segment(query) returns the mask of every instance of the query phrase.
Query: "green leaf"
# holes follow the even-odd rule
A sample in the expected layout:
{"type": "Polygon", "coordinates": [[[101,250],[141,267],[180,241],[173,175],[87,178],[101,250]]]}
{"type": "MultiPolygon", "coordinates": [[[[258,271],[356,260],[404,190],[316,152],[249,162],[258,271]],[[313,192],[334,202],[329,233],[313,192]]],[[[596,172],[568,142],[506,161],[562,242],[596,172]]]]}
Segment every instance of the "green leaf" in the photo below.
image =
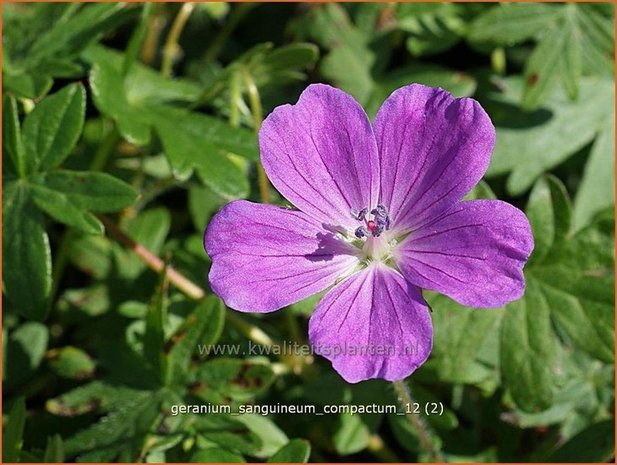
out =
{"type": "Polygon", "coordinates": [[[330,48],[330,52],[321,60],[320,72],[337,86],[350,93],[361,103],[365,103],[369,97],[374,85],[373,75],[371,70],[377,60],[376,52],[369,47],[370,36],[362,32],[352,23],[343,7],[337,4],[325,4],[323,10],[315,12],[315,35],[319,36],[320,42],[330,48]]]}
{"type": "Polygon", "coordinates": [[[562,82],[565,90],[570,99],[574,100],[578,98],[578,88],[582,73],[582,52],[579,44],[581,33],[576,16],[577,12],[576,8],[567,7],[565,22],[569,33],[564,37],[564,53],[560,62],[560,69],[562,82]]]}
{"type": "Polygon", "coordinates": [[[607,215],[573,236],[569,235],[570,204],[562,184],[555,178],[550,177],[537,183],[532,192],[527,212],[538,244],[525,271],[526,291],[522,299],[507,306],[501,333],[501,364],[504,383],[509,389],[516,404],[524,411],[539,412],[552,406],[554,388],[560,381],[558,366],[559,354],[556,338],[558,333],[565,347],[575,346],[594,357],[609,363],[614,361],[614,316],[613,233],[614,215],[607,215]]]}
{"type": "Polygon", "coordinates": [[[105,4],[82,6],[73,5],[44,6],[33,4],[26,7],[20,6],[16,11],[9,9],[6,16],[6,29],[5,54],[3,58],[3,86],[20,96],[32,99],[41,98],[53,85],[53,77],[76,78],[83,75],[83,69],[76,56],[82,49],[100,38],[103,33],[131,18],[137,10],[121,4],[105,4]]]}
{"type": "Polygon", "coordinates": [[[345,414],[341,414],[339,418],[341,423],[340,426],[333,435],[333,444],[338,454],[343,455],[350,455],[364,450],[368,445],[370,437],[370,431],[359,415],[345,414]]]}
{"type": "Polygon", "coordinates": [[[85,91],[81,84],[72,84],[67,86],[60,91],[44,99],[25,119],[23,127],[23,136],[25,156],[28,160],[34,160],[34,162],[28,162],[29,173],[33,168],[45,171],[59,165],[71,152],[80,136],[83,127],[85,111],[85,91]]]}
{"type": "Polygon", "coordinates": [[[3,435],[2,454],[2,459],[4,463],[19,462],[23,443],[23,434],[26,416],[25,398],[20,397],[14,401],[10,411],[8,421],[3,435]]]}
{"type": "MultiPolygon", "coordinates": [[[[580,47],[582,54],[583,68],[591,74],[596,74],[605,75],[611,79],[614,74],[614,10],[608,11],[605,16],[597,9],[597,5],[591,5],[577,4],[578,18],[580,24],[580,30],[582,33],[580,37],[581,42],[580,47]]],[[[613,5],[606,5],[610,7],[613,5]]]]}
{"type": "Polygon", "coordinates": [[[570,75],[570,69],[567,65],[573,60],[572,55],[581,52],[576,48],[572,47],[570,36],[575,32],[561,25],[552,27],[547,31],[546,35],[533,52],[526,64],[524,78],[526,84],[522,99],[522,106],[526,109],[535,109],[547,98],[555,83],[559,78],[568,82],[568,88],[576,87],[576,81],[572,85],[573,76],[570,75]]]}
{"type": "Polygon", "coordinates": [[[59,170],[56,170],[34,178],[34,182],[65,195],[71,203],[81,210],[90,210],[98,212],[114,212],[132,205],[136,199],[136,192],[130,185],[106,173],[59,170]]]}
{"type": "Polygon", "coordinates": [[[13,167],[15,173],[20,177],[24,176],[27,170],[26,167],[27,160],[25,158],[21,135],[21,130],[19,121],[16,101],[13,96],[6,94],[3,97],[3,104],[2,149],[4,154],[8,155],[8,159],[5,159],[8,165],[13,167]]]}
{"type": "Polygon", "coordinates": [[[195,452],[191,455],[190,462],[195,463],[244,463],[246,462],[242,456],[236,453],[230,452],[222,448],[208,447],[209,448],[202,449],[195,452]]]}
{"type": "Polygon", "coordinates": [[[84,462],[98,461],[103,462],[118,461],[136,461],[143,447],[148,434],[154,430],[155,426],[160,420],[160,408],[162,397],[161,393],[145,391],[139,394],[134,393],[131,400],[115,406],[112,412],[107,415],[99,422],[78,432],[65,441],[65,448],[67,457],[76,457],[77,461],[84,462]]]}
{"type": "Polygon", "coordinates": [[[3,85],[8,89],[10,89],[17,95],[32,99],[39,98],[47,93],[51,88],[53,84],[53,80],[49,75],[30,74],[20,71],[7,70],[3,75],[3,85]]]}
{"type": "Polygon", "coordinates": [[[145,318],[145,329],[143,341],[143,354],[144,358],[163,378],[166,370],[165,363],[163,356],[163,351],[165,340],[164,326],[167,319],[168,302],[167,295],[168,290],[167,263],[164,268],[160,273],[157,288],[148,309],[145,318]]]}
{"type": "Polygon", "coordinates": [[[256,457],[262,458],[271,456],[283,446],[289,442],[288,438],[282,430],[270,419],[261,415],[253,414],[246,414],[235,417],[237,421],[245,425],[248,429],[258,437],[261,442],[259,449],[250,453],[256,457]]]}
{"type": "Polygon", "coordinates": [[[566,462],[575,463],[579,462],[594,463],[609,462],[614,455],[615,451],[614,438],[615,434],[614,419],[610,419],[593,425],[578,434],[552,453],[548,460],[551,462],[566,462]]]}
{"type": "Polygon", "coordinates": [[[223,329],[224,323],[225,308],[220,300],[214,296],[209,296],[197,305],[193,313],[189,315],[181,328],[170,338],[173,343],[168,352],[169,381],[178,384],[183,382],[188,374],[192,356],[196,352],[198,345],[209,346],[216,343],[223,329]]]}
{"type": "Polygon", "coordinates": [[[482,180],[464,197],[464,200],[490,199],[497,199],[497,197],[493,191],[488,183],[482,180]]]}
{"type": "Polygon", "coordinates": [[[52,370],[62,377],[72,379],[83,379],[90,378],[94,373],[96,365],[90,356],[81,349],[70,346],[57,349],[53,349],[49,354],[49,364],[52,370]]]}
{"type": "Polygon", "coordinates": [[[505,3],[492,7],[476,18],[469,28],[468,39],[474,42],[491,42],[497,45],[503,45],[507,46],[519,43],[532,38],[543,32],[555,22],[559,13],[559,8],[541,3],[505,3]]]}
{"type": "Polygon", "coordinates": [[[311,447],[308,441],[301,439],[292,439],[284,446],[268,459],[268,463],[307,463],[309,459],[311,447]]]}
{"type": "Polygon", "coordinates": [[[76,228],[88,234],[102,234],[104,230],[103,226],[97,218],[90,214],[81,210],[65,195],[56,191],[40,186],[35,185],[31,187],[32,198],[35,204],[42,210],[56,220],[62,223],[76,228]]]}
{"type": "MultiPolygon", "coordinates": [[[[120,100],[133,109],[137,109],[142,106],[162,103],[187,102],[194,102],[202,92],[200,86],[196,83],[187,79],[175,78],[166,78],[159,72],[138,62],[134,62],[126,73],[125,68],[128,55],[99,45],[95,45],[86,50],[82,55],[85,59],[95,65],[102,66],[108,74],[106,79],[110,79],[116,87],[120,85],[126,98],[120,100]]],[[[107,94],[107,98],[117,98],[118,96],[107,94]]]]}
{"type": "Polygon", "coordinates": [[[249,190],[247,176],[243,167],[229,156],[227,152],[232,152],[252,159],[256,159],[256,136],[245,129],[233,128],[220,120],[204,115],[187,113],[178,110],[170,114],[170,110],[165,110],[166,116],[159,110],[153,108],[150,112],[156,129],[173,170],[181,177],[186,176],[195,168],[204,183],[216,193],[227,199],[242,198],[247,197],[249,190]]]}
{"type": "Polygon", "coordinates": [[[132,10],[123,4],[117,3],[113,4],[94,4],[83,7],[80,11],[65,22],[56,22],[54,26],[43,34],[30,49],[25,62],[31,65],[49,62],[52,58],[69,56],[74,55],[91,43],[97,40],[103,32],[117,26],[134,16],[137,10],[132,10]]]}
{"type": "Polygon", "coordinates": [[[499,319],[503,316],[503,312],[496,310],[481,310],[464,307],[443,296],[434,294],[427,299],[433,310],[432,317],[435,330],[432,356],[435,358],[440,379],[449,382],[466,383],[471,366],[475,361],[484,342],[490,332],[495,331],[499,319]]]}
{"type": "Polygon", "coordinates": [[[45,355],[47,349],[49,336],[47,327],[41,323],[33,322],[26,322],[18,327],[9,334],[6,349],[6,362],[4,366],[3,379],[6,388],[11,389],[19,385],[30,378],[40,365],[45,355]]]}
{"type": "Polygon", "coordinates": [[[556,386],[555,371],[559,356],[557,340],[551,328],[550,307],[538,284],[528,280],[524,298],[507,305],[502,323],[501,338],[501,365],[504,385],[508,388],[517,405],[525,411],[538,411],[551,406],[556,386]]]}
{"type": "Polygon", "coordinates": [[[402,3],[397,10],[398,24],[399,28],[409,34],[406,43],[408,49],[414,56],[425,56],[439,53],[449,49],[457,43],[465,31],[465,22],[461,15],[464,9],[459,5],[448,3],[402,3]]]}
{"type": "Polygon", "coordinates": [[[577,230],[590,223],[594,215],[604,209],[614,205],[614,190],[615,182],[614,178],[615,164],[615,120],[614,113],[610,111],[610,116],[606,118],[598,136],[595,141],[585,167],[582,180],[575,197],[573,216],[574,229],[577,230]]]}
{"type": "Polygon", "coordinates": [[[229,398],[239,401],[245,401],[253,398],[260,393],[265,391],[274,380],[274,373],[269,365],[246,360],[227,358],[216,358],[201,365],[196,374],[199,385],[192,390],[194,394],[210,402],[221,402],[229,398]]]}
{"type": "Polygon", "coordinates": [[[104,383],[100,381],[94,381],[74,389],[57,397],[52,398],[46,401],[45,407],[47,411],[54,415],[69,417],[76,416],[95,411],[109,412],[121,405],[129,403],[141,395],[143,395],[143,391],[138,390],[122,386],[117,386],[104,383]]]}
{"type": "MultiPolygon", "coordinates": [[[[264,433],[269,434],[269,430],[268,426],[271,422],[266,418],[263,423],[258,420],[258,427],[256,428],[252,418],[246,419],[247,415],[242,415],[235,417],[224,414],[209,415],[191,416],[192,423],[190,429],[198,434],[198,444],[201,445],[201,438],[205,439],[202,447],[211,447],[214,443],[217,447],[236,454],[246,454],[264,456],[260,451],[263,442],[260,438],[264,433]],[[252,427],[245,425],[245,423],[250,423],[252,427]]],[[[286,443],[288,438],[284,437],[281,443],[286,443]]],[[[275,451],[268,451],[270,455],[275,451]]],[[[278,443],[276,447],[281,447],[278,443]]]]}
{"type": "Polygon", "coordinates": [[[614,94],[612,81],[595,78],[586,78],[581,81],[580,96],[577,102],[570,102],[559,90],[554,92],[543,108],[530,114],[517,109],[521,90],[521,82],[514,77],[500,82],[501,91],[490,95],[491,100],[485,103],[485,107],[493,120],[497,131],[497,140],[487,175],[492,176],[510,172],[507,182],[507,190],[512,195],[520,195],[528,189],[540,175],[561,163],[593,140],[598,130],[613,111],[611,103],[614,94]]]}
{"type": "Polygon", "coordinates": [[[608,411],[605,401],[605,393],[614,391],[613,371],[611,366],[592,359],[581,351],[573,351],[563,361],[562,371],[566,381],[556,394],[554,403],[549,409],[534,413],[528,413],[517,410],[513,419],[516,425],[522,428],[531,428],[555,424],[559,425],[560,437],[564,442],[592,423],[596,419],[604,417],[608,411]],[[581,417],[586,418],[581,423],[581,417]]]}
{"type": "Polygon", "coordinates": [[[210,218],[226,203],[225,200],[213,192],[210,188],[196,184],[190,186],[188,194],[189,194],[188,205],[194,225],[197,231],[203,232],[208,223],[210,218]]]}
{"type": "Polygon", "coordinates": [[[114,68],[109,62],[100,61],[93,64],[90,74],[90,81],[94,102],[101,113],[108,116],[116,121],[120,133],[126,140],[137,145],[147,145],[150,140],[150,128],[143,113],[129,104],[124,85],[124,79],[120,71],[114,68]]]}
{"type": "MultiPolygon", "coordinates": [[[[526,86],[522,101],[523,107],[530,109],[537,108],[549,95],[553,83],[560,80],[570,99],[577,99],[579,83],[583,68],[583,45],[587,46],[600,54],[608,55],[607,50],[603,44],[598,45],[596,41],[597,32],[592,31],[600,28],[596,25],[590,29],[586,23],[590,18],[584,9],[575,4],[567,4],[560,7],[559,23],[549,28],[527,62],[525,68],[525,74],[526,86]]],[[[609,32],[610,41],[612,42],[612,25],[609,32]]]]}
{"type": "Polygon", "coordinates": [[[3,284],[4,292],[14,308],[21,314],[27,318],[35,320],[43,320],[47,314],[47,307],[46,302],[51,289],[51,275],[52,267],[49,240],[45,230],[42,217],[29,198],[27,190],[22,184],[15,183],[4,187],[3,204],[3,260],[7,267],[7,271],[3,275],[3,284]]]}
{"type": "Polygon", "coordinates": [[[61,435],[56,434],[48,438],[43,460],[43,462],[48,463],[63,463],[65,460],[64,450],[64,446],[61,435]]]}
{"type": "Polygon", "coordinates": [[[534,238],[534,252],[528,263],[541,262],[554,247],[562,244],[570,230],[571,214],[571,208],[569,198],[563,184],[555,177],[548,175],[537,182],[531,192],[526,211],[532,230],[534,238]]]}
{"type": "MultiPolygon", "coordinates": [[[[316,45],[309,43],[295,43],[277,48],[268,53],[264,58],[263,65],[265,69],[262,71],[264,75],[269,75],[270,79],[280,73],[306,67],[316,62],[319,56],[319,49],[316,45]]],[[[259,70],[249,70],[261,85],[265,84],[260,78],[260,74],[259,70]]]]}
{"type": "Polygon", "coordinates": [[[309,43],[294,43],[277,48],[273,48],[273,44],[269,42],[258,44],[244,53],[219,72],[205,82],[205,88],[198,100],[201,104],[210,103],[218,97],[224,96],[226,102],[229,98],[224,94],[230,91],[231,82],[242,69],[249,74],[259,89],[306,79],[305,74],[300,70],[315,63],[319,55],[319,50],[316,45],[309,43]]]}
{"type": "Polygon", "coordinates": [[[614,238],[612,229],[613,215],[604,221],[604,227],[599,223],[593,224],[582,230],[561,246],[555,248],[547,259],[536,266],[530,267],[528,274],[534,281],[538,282],[551,308],[551,312],[554,319],[580,349],[601,360],[612,363],[614,359],[614,275],[612,271],[614,260],[613,250],[614,238]]]}

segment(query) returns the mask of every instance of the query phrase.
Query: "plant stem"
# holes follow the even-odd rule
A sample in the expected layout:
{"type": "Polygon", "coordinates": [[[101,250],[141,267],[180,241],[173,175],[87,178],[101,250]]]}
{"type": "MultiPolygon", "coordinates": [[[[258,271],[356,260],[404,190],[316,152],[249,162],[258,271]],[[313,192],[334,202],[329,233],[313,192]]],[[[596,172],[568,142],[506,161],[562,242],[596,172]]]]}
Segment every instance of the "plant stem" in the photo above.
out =
{"type": "MultiPolygon", "coordinates": [[[[205,297],[206,293],[203,289],[169,265],[166,267],[164,261],[155,254],[142,245],[135,241],[125,233],[112,221],[104,215],[98,215],[98,218],[102,221],[106,228],[107,233],[122,244],[127,246],[140,259],[151,269],[158,273],[166,272],[166,279],[187,296],[192,299],[199,300],[205,297]]],[[[250,339],[257,343],[266,346],[270,346],[276,342],[263,331],[259,328],[245,321],[234,313],[226,312],[226,319],[250,339]]]]}
{"type": "Polygon", "coordinates": [[[163,50],[163,58],[161,72],[166,78],[171,76],[172,67],[176,52],[179,46],[178,43],[180,36],[194,8],[194,3],[184,3],[175,18],[168,35],[163,50]]]}
{"type": "MultiPolygon", "coordinates": [[[[253,126],[256,133],[258,133],[263,120],[263,111],[257,85],[246,67],[242,67],[241,72],[248,93],[251,110],[253,117],[253,126]]],[[[264,169],[261,163],[257,163],[257,171],[260,196],[262,203],[270,203],[270,189],[269,182],[264,169]]]]}
{"type": "Polygon", "coordinates": [[[149,18],[146,35],[145,37],[140,55],[142,62],[150,66],[156,57],[157,45],[163,29],[166,22],[164,17],[161,13],[161,9],[159,4],[154,4],[153,7],[155,11],[149,18]]]}
{"type": "Polygon", "coordinates": [[[90,171],[100,171],[104,169],[116,145],[120,139],[119,133],[116,127],[115,123],[111,122],[111,127],[97,150],[89,167],[90,171]]]}
{"type": "Polygon", "coordinates": [[[148,27],[155,7],[156,5],[152,3],[145,3],[143,6],[139,22],[132,34],[126,49],[122,70],[123,77],[127,75],[133,63],[137,61],[140,49],[148,31],[148,27]]]}
{"type": "Polygon", "coordinates": [[[445,458],[441,452],[434,444],[431,437],[431,433],[429,427],[419,414],[409,413],[409,408],[414,402],[408,385],[405,380],[400,380],[392,383],[400,403],[406,413],[406,417],[419,440],[421,448],[429,455],[431,462],[445,462],[445,458]]]}
{"type": "Polygon", "coordinates": [[[234,5],[225,24],[204,54],[202,60],[206,64],[211,62],[217,57],[228,38],[241,20],[256,4],[250,3],[239,3],[241,4],[234,5]]]}
{"type": "Polygon", "coordinates": [[[240,109],[239,105],[241,104],[242,96],[240,85],[240,77],[238,73],[234,72],[231,77],[230,84],[230,110],[229,123],[231,127],[238,128],[240,125],[240,109]]]}
{"type": "Polygon", "coordinates": [[[70,248],[70,244],[75,236],[71,228],[67,228],[62,235],[59,242],[57,256],[55,257],[52,275],[52,286],[48,303],[50,310],[53,306],[53,303],[58,290],[60,282],[68,261],[68,255],[70,248]]]}
{"type": "Polygon", "coordinates": [[[167,279],[176,287],[189,297],[196,300],[204,298],[206,294],[201,288],[170,266],[165,268],[165,262],[160,258],[145,247],[135,241],[122,231],[117,225],[104,215],[98,215],[98,217],[103,223],[108,233],[118,241],[128,247],[150,268],[159,274],[166,269],[167,279]]]}

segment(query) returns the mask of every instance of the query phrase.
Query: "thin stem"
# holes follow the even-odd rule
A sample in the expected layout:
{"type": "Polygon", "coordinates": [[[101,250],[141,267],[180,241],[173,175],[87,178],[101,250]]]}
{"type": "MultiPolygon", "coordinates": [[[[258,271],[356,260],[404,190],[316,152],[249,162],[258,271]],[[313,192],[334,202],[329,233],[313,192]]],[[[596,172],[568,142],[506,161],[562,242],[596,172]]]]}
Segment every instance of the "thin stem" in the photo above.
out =
{"type": "Polygon", "coordinates": [[[445,458],[441,452],[432,441],[431,434],[429,427],[419,414],[409,413],[409,408],[414,402],[409,388],[405,380],[400,380],[392,383],[400,403],[406,413],[406,417],[419,440],[421,448],[430,456],[430,461],[435,462],[444,462],[445,458]]]}
{"type": "Polygon", "coordinates": [[[155,12],[150,16],[147,27],[147,30],[140,56],[142,62],[148,65],[152,64],[156,56],[157,45],[166,22],[164,17],[161,13],[161,9],[159,4],[154,4],[155,12]]]}
{"type": "Polygon", "coordinates": [[[112,127],[108,131],[95,154],[90,166],[90,171],[100,171],[104,169],[113,151],[120,139],[120,135],[116,127],[115,123],[111,122],[112,127]]]}
{"type": "MultiPolygon", "coordinates": [[[[206,292],[199,286],[170,266],[165,267],[165,262],[155,254],[142,245],[138,243],[126,234],[112,221],[104,215],[98,215],[99,219],[102,221],[106,228],[107,233],[119,242],[125,245],[143,261],[149,268],[158,273],[166,272],[166,279],[187,296],[192,299],[199,300],[206,296],[206,292]]],[[[270,346],[276,343],[274,340],[258,327],[252,325],[233,313],[227,311],[226,319],[250,339],[259,344],[266,346],[270,346]]]]}
{"type": "Polygon", "coordinates": [[[74,238],[74,234],[71,228],[67,228],[62,235],[59,244],[57,254],[54,261],[54,265],[52,275],[52,287],[48,303],[50,309],[53,305],[54,300],[60,286],[60,281],[68,263],[68,257],[71,243],[74,238]]]}
{"type": "MultiPolygon", "coordinates": [[[[258,133],[263,120],[263,111],[260,97],[257,85],[246,67],[242,67],[241,72],[242,77],[248,93],[251,110],[253,118],[253,126],[256,133],[258,133]]],[[[270,187],[268,179],[262,164],[258,162],[257,166],[258,184],[262,203],[270,203],[270,187]]]]}
{"type": "Polygon", "coordinates": [[[210,63],[212,61],[218,56],[223,46],[226,42],[228,38],[237,26],[241,20],[256,4],[252,3],[239,3],[241,4],[234,5],[225,24],[204,54],[202,60],[204,64],[210,63]]]}
{"type": "Polygon", "coordinates": [[[147,32],[154,9],[156,5],[151,3],[144,3],[138,25],[134,30],[131,36],[125,52],[125,58],[123,63],[122,74],[126,76],[134,62],[137,60],[139,52],[147,32]]]}
{"type": "Polygon", "coordinates": [[[159,274],[166,269],[167,279],[177,288],[189,297],[196,300],[204,298],[206,294],[201,288],[170,266],[165,269],[165,262],[160,258],[145,247],[135,241],[122,231],[117,225],[104,215],[98,215],[98,217],[103,223],[108,233],[118,241],[128,247],[150,268],[159,274]]]}
{"type": "Polygon", "coordinates": [[[257,343],[266,346],[270,346],[276,343],[275,341],[261,329],[249,323],[242,319],[237,315],[233,313],[229,312],[226,318],[238,329],[239,329],[245,334],[252,340],[257,343]]]}
{"type": "Polygon", "coordinates": [[[181,34],[194,8],[194,3],[185,3],[180,9],[172,25],[163,49],[163,58],[161,72],[165,77],[170,77],[173,63],[178,47],[179,47],[178,42],[181,34]]]}
{"type": "Polygon", "coordinates": [[[238,73],[234,72],[231,77],[230,86],[230,110],[229,123],[232,127],[237,128],[240,126],[240,106],[242,99],[242,95],[240,87],[240,77],[238,73]]]}

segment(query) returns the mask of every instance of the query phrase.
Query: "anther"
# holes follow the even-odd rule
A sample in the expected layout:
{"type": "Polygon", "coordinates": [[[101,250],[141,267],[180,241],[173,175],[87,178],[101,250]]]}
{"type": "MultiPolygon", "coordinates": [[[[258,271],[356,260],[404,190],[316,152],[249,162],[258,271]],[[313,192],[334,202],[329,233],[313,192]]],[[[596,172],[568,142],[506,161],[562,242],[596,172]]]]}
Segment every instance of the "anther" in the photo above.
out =
{"type": "Polygon", "coordinates": [[[354,233],[356,237],[360,239],[369,236],[369,232],[365,226],[361,226],[357,228],[354,233]]]}
{"type": "Polygon", "coordinates": [[[351,210],[351,214],[353,218],[359,221],[364,221],[367,213],[368,213],[368,208],[364,207],[366,208],[364,208],[360,210],[353,209],[351,210]]]}

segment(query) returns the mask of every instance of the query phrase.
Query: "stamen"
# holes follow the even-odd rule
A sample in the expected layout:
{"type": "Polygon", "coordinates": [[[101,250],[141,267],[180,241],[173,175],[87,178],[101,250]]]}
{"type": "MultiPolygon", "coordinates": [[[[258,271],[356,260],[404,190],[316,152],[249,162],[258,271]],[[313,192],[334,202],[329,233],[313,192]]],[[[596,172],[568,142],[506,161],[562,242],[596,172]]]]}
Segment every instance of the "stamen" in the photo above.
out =
{"type": "Polygon", "coordinates": [[[364,222],[366,224],[357,228],[355,232],[356,237],[361,238],[372,236],[374,237],[378,237],[386,230],[390,230],[390,220],[387,209],[383,205],[379,204],[374,209],[369,212],[374,218],[368,221],[366,217],[368,212],[368,208],[364,208],[360,210],[352,209],[351,214],[354,219],[364,222]]]}
{"type": "Polygon", "coordinates": [[[361,226],[357,228],[354,233],[357,238],[362,238],[367,237],[369,236],[369,232],[365,226],[361,226]]]}
{"type": "Polygon", "coordinates": [[[362,209],[358,211],[359,210],[353,209],[351,210],[351,214],[353,218],[359,221],[364,221],[367,213],[368,213],[368,207],[367,209],[366,207],[362,209]]]}

